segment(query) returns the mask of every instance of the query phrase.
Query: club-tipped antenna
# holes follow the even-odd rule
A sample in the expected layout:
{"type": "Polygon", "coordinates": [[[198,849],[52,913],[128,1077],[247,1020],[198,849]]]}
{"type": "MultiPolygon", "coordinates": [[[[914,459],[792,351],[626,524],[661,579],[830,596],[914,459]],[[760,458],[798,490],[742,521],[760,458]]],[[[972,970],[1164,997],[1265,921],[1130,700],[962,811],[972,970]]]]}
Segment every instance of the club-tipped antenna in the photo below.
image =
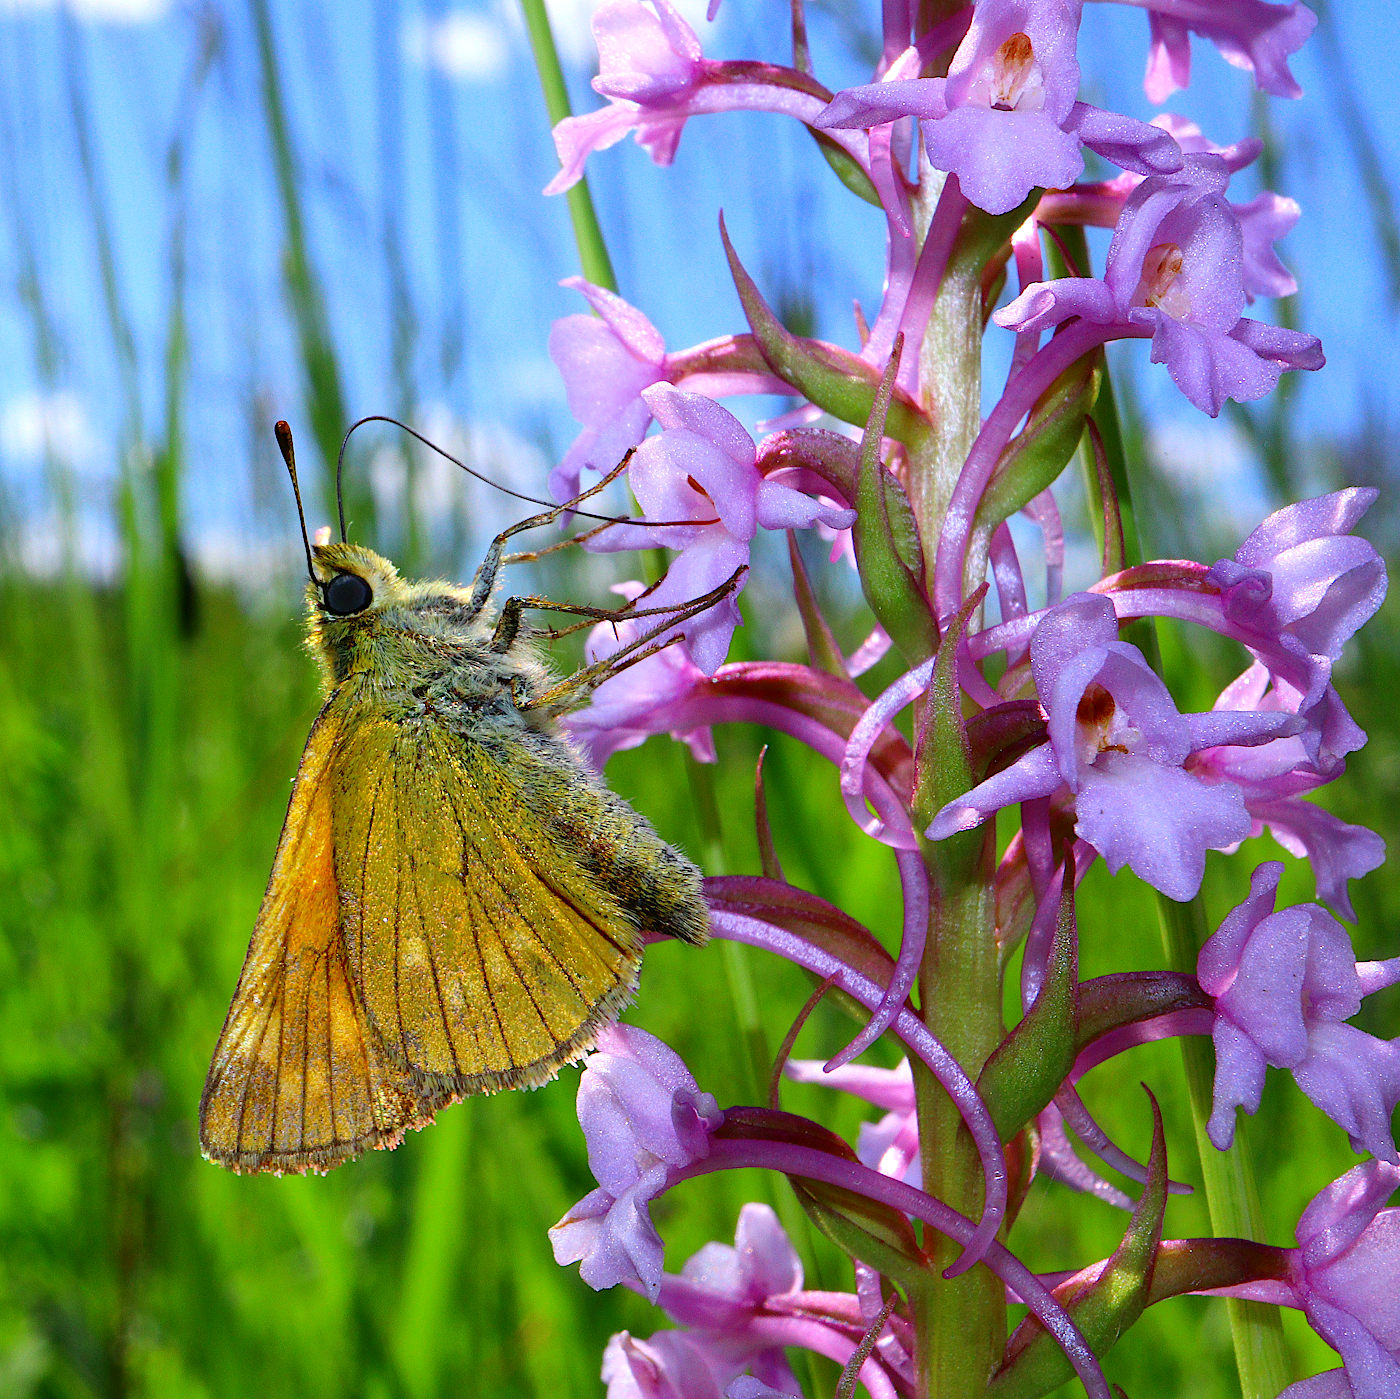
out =
{"type": "MultiPolygon", "coordinates": [[[[374,414],[365,416],[350,425],[344,436],[338,453],[336,469],[336,489],[338,520],[342,542],[348,542],[343,495],[343,467],[345,452],[351,436],[359,427],[372,422],[383,422],[397,427],[471,476],[496,489],[523,502],[542,506],[562,514],[566,511],[584,518],[606,523],[657,527],[705,524],[713,521],[687,519],[656,521],[633,517],[605,515],[576,508],[571,501],[562,503],[533,496],[508,487],[470,466],[402,421],[387,415],[374,414]]],[[[596,492],[590,491],[577,498],[581,499],[596,492]]]]}
{"type": "Polygon", "coordinates": [[[295,453],[292,432],[288,422],[284,420],[278,420],[274,425],[274,433],[292,483],[309,576],[313,583],[317,582],[313,566],[311,550],[295,463],[295,453]]]}

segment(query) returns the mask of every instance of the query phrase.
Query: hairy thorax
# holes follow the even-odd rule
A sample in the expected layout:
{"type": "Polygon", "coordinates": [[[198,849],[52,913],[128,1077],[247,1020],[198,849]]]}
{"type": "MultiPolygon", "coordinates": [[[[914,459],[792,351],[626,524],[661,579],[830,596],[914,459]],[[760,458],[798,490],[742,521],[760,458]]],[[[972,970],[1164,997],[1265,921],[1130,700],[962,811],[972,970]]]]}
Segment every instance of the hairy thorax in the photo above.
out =
{"type": "MultiPolygon", "coordinates": [[[[352,569],[372,585],[375,601],[370,609],[346,618],[329,617],[313,603],[310,609],[308,645],[320,663],[327,691],[349,686],[359,700],[393,721],[403,722],[430,715],[470,730],[483,724],[536,728],[542,721],[521,709],[547,689],[553,680],[528,641],[519,638],[503,651],[492,648],[494,619],[484,607],[472,609],[470,591],[446,582],[406,584],[387,561],[355,546],[338,545],[327,565],[341,570],[352,569]]],[[[317,565],[331,550],[317,550],[317,565]]]]}

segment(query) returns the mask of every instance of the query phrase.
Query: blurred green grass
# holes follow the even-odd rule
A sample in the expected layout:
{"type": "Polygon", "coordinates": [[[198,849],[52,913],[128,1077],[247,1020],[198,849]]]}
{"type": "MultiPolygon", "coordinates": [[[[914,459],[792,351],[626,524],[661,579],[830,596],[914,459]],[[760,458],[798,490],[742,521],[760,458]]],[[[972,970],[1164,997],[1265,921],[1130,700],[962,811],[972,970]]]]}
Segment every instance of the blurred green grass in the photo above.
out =
{"type": "MultiPolygon", "coordinates": [[[[159,370],[164,412],[144,422],[138,384],[153,367],[139,362],[108,235],[107,198],[92,147],[79,53],[67,73],[110,332],[128,389],[117,498],[120,559],[115,582],[97,584],[76,565],[42,579],[18,566],[13,525],[0,533],[0,1314],[0,1396],[386,1396],[594,1396],[604,1340],[622,1326],[645,1336],[665,1321],[629,1292],[594,1293],[552,1261],[545,1229],[592,1186],[572,1105],[577,1069],[541,1091],[477,1100],[447,1111],[434,1128],[319,1179],[236,1178],[200,1160],[194,1135],[198,1095],[264,886],[293,771],[318,698],[295,616],[300,584],[249,596],[192,576],[183,553],[180,500],[190,471],[181,434],[189,356],[180,218],[170,224],[171,305],[159,370]]],[[[899,922],[893,863],[846,820],[832,772],[777,735],[767,765],[770,812],[786,873],[892,938],[899,922]]],[[[304,414],[325,458],[343,428],[343,375],[301,218],[303,172],[285,118],[267,7],[254,6],[263,106],[287,233],[286,300],[303,359],[304,414]]],[[[672,1043],[723,1104],[753,1100],[755,1088],[722,950],[658,946],[649,955],[634,1019],[672,1043]]],[[[1110,1357],[1110,1375],[1131,1394],[1228,1399],[1238,1393],[1222,1305],[1194,1298],[1153,1310],[1110,1357]]],[[[1400,637],[1390,610],[1364,635],[1343,681],[1348,701],[1373,740],[1329,799],[1345,818],[1388,830],[1400,771],[1394,696],[1400,686],[1400,637]]],[[[1283,1078],[1271,1077],[1261,1117],[1244,1129],[1276,1243],[1313,1192],[1355,1159],[1283,1078]]],[[[691,1182],[655,1208],[671,1268],[710,1239],[728,1240],[745,1199],[768,1199],[790,1224],[814,1286],[849,1287],[845,1261],[806,1227],[783,1182],[747,1174],[691,1182]]],[[[1150,1124],[1138,1080],[1148,1080],[1166,1109],[1173,1174],[1196,1179],[1177,1051],[1154,1045],[1095,1072],[1085,1094],[1108,1128],[1135,1152],[1145,1152],[1150,1124]]],[[[1161,963],[1155,911],[1139,885],[1095,870],[1080,902],[1084,975],[1161,963]]],[[[1038,1182],[1011,1241],[1036,1268],[1071,1268],[1111,1251],[1124,1220],[1106,1207],[1038,1182]]],[[[671,839],[697,854],[714,843],[700,830],[680,750],[656,739],[610,764],[609,780],[671,839]]],[[[752,824],[753,766],[762,735],[722,732],[716,782],[728,869],[757,870],[752,824]]],[[[1205,707],[1232,670],[1223,648],[1166,634],[1166,662],[1183,707],[1205,707]]],[[[746,953],[771,1049],[809,992],[800,974],[746,953]]],[[[1376,875],[1356,888],[1359,956],[1393,953],[1395,883],[1376,875]]],[[[787,1088],[783,1100],[853,1138],[862,1114],[856,1102],[812,1088],[787,1088]]],[[[33,326],[41,374],[51,381],[61,357],[45,291],[29,256],[33,326]]],[[[824,1003],[805,1030],[798,1054],[825,1055],[849,1038],[850,1024],[824,1003]]],[[[1206,894],[1214,920],[1243,892],[1246,867],[1213,856],[1206,894]]],[[[745,643],[766,654],[793,632],[767,611],[781,596],[775,583],[751,614],[745,643]]],[[[1283,464],[1300,454],[1280,407],[1262,426],[1278,490],[1292,486],[1283,464]]],[[[1290,1320],[1301,1375],[1332,1365],[1331,1353],[1290,1320]]],[[[1144,489],[1157,537],[1170,539],[1182,516],[1171,497],[1144,489]]],[[[1170,1203],[1169,1235],[1207,1232],[1198,1199],[1170,1203]]],[[[73,485],[53,463],[48,488],[61,520],[73,521],[73,485]]],[[[167,150],[172,208],[181,209],[183,128],[167,150]]],[[[803,1373],[812,1396],[833,1392],[836,1372],[823,1364],[803,1373]]],[[[1393,992],[1366,1010],[1375,1033],[1396,1020],[1393,992]]],[[[394,542],[417,555],[425,522],[407,518],[394,542]]],[[[1311,898],[1307,873],[1290,864],[1286,894],[1311,898]]],[[[1312,445],[1311,458],[1341,457],[1356,444],[1312,445]]],[[[385,394],[411,406],[415,387],[405,377],[385,394]]],[[[352,519],[373,523],[368,493],[351,502],[352,519]]],[[[555,575],[560,596],[579,595],[579,582],[555,575]]],[[[203,83],[208,56],[195,55],[190,82],[203,83]]]]}

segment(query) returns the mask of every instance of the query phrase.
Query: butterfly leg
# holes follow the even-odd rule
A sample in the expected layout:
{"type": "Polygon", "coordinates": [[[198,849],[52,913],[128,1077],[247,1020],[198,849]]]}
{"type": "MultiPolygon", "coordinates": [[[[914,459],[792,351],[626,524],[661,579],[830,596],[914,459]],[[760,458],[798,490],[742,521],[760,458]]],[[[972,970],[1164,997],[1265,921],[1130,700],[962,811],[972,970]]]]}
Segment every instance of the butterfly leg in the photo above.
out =
{"type": "Polygon", "coordinates": [[[523,708],[538,708],[571,701],[576,695],[585,694],[621,671],[664,648],[678,638],[664,636],[673,628],[709,609],[737,590],[749,567],[745,563],[714,589],[675,608],[646,609],[641,615],[665,612],[668,619],[622,647],[611,655],[581,669],[544,692],[523,708]]]}
{"type": "Polygon", "coordinates": [[[612,527],[615,521],[608,519],[588,530],[567,537],[554,543],[535,550],[523,551],[516,551],[503,555],[500,561],[502,565],[536,561],[544,556],[586,543],[612,527]]]}
{"type": "Polygon", "coordinates": [[[632,455],[630,450],[620,463],[591,487],[570,500],[548,510],[511,525],[493,539],[474,578],[468,605],[470,614],[474,616],[485,606],[492,593],[503,560],[505,543],[516,534],[553,523],[585,501],[595,496],[627,469],[632,455]]]}
{"type": "MultiPolygon", "coordinates": [[[[692,603],[645,608],[635,607],[636,599],[611,609],[578,604],[559,603],[540,596],[509,597],[503,606],[501,616],[493,634],[492,650],[504,652],[512,645],[518,633],[521,613],[527,608],[553,611],[580,616],[588,620],[581,623],[549,632],[551,640],[558,639],[594,621],[629,621],[635,618],[663,615],[675,617],[682,611],[691,607],[692,603]]],[[[706,594],[704,598],[695,600],[703,610],[712,594],[706,594]]],[[[728,582],[715,592],[721,598],[729,586],[728,582]]]]}
{"type": "MultiPolygon", "coordinates": [[[[608,609],[576,604],[557,603],[547,598],[532,595],[509,597],[504,604],[492,638],[491,649],[497,652],[504,652],[510,649],[517,637],[522,613],[526,608],[555,611],[580,616],[592,620],[621,620],[631,615],[625,609],[608,609]]],[[[673,609],[656,609],[668,611],[673,609]]]]}

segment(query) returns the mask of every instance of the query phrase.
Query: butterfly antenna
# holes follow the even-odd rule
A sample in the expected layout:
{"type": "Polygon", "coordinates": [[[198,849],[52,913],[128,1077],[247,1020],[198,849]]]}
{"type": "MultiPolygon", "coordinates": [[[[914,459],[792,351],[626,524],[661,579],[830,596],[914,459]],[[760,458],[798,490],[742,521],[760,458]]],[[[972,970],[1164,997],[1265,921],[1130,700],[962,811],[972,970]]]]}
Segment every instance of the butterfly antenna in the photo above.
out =
{"type": "MultiPolygon", "coordinates": [[[[572,500],[561,503],[523,493],[506,486],[470,466],[408,425],[391,416],[375,414],[362,417],[347,429],[338,454],[336,472],[336,495],[342,541],[347,540],[343,499],[342,478],[345,451],[351,436],[359,427],[372,422],[383,422],[397,427],[474,478],[520,501],[546,507],[553,519],[567,513],[608,524],[627,524],[641,526],[675,526],[714,523],[713,520],[673,520],[653,521],[642,518],[605,515],[577,509],[578,503],[594,495],[619,474],[627,460],[592,488],[583,492],[572,500]]],[[[537,522],[544,523],[544,517],[537,517],[537,522]]]]}
{"type": "Polygon", "coordinates": [[[278,420],[274,426],[274,433],[292,483],[309,576],[312,582],[316,581],[301,495],[296,471],[294,446],[291,428],[285,420],[278,420]]]}
{"type": "MultiPolygon", "coordinates": [[[[522,493],[503,485],[471,467],[403,422],[387,415],[369,415],[354,422],[347,431],[342,442],[337,462],[336,486],[338,503],[342,500],[342,475],[344,455],[350,437],[360,427],[371,422],[384,422],[397,427],[471,476],[515,498],[528,503],[554,508],[559,503],[522,493]]],[[[340,511],[340,523],[342,539],[346,538],[343,504],[340,511]]]]}

